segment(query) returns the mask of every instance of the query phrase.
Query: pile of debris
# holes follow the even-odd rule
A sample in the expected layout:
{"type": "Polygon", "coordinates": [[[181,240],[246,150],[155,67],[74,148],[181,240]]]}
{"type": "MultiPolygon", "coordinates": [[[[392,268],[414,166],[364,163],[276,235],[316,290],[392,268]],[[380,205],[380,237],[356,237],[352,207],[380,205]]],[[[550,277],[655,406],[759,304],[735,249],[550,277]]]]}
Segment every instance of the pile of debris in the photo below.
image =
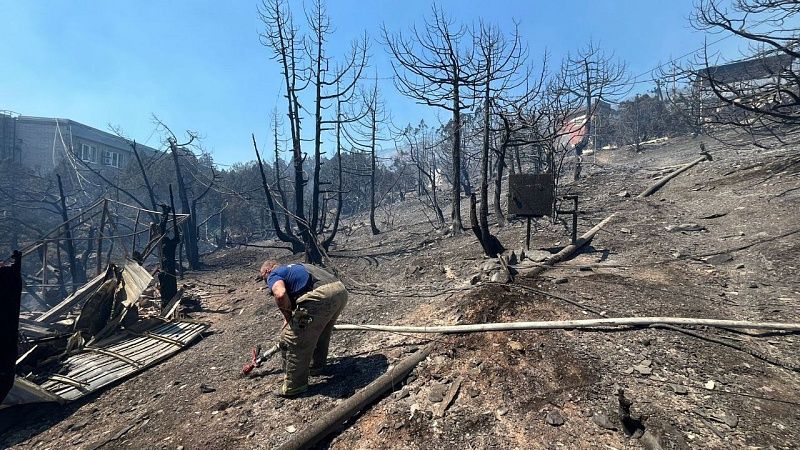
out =
{"type": "Polygon", "coordinates": [[[42,313],[22,313],[19,319],[19,356],[16,361],[16,375],[13,387],[1,404],[0,408],[21,404],[43,402],[64,402],[77,399],[133,374],[140,372],[177,353],[198,338],[208,325],[189,320],[176,318],[182,295],[182,290],[162,308],[154,288],[147,289],[154,279],[137,261],[127,260],[123,267],[112,264],[103,272],[50,309],[42,313]]]}

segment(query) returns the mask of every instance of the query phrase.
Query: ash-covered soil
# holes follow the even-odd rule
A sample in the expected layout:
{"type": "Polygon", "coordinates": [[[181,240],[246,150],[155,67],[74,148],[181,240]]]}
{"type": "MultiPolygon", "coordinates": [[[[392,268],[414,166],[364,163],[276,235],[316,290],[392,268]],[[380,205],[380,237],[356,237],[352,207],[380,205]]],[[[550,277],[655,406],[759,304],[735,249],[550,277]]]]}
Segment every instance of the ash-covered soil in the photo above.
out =
{"type": "MultiPolygon", "coordinates": [[[[562,330],[446,335],[339,332],[334,337],[332,370],[326,376],[312,378],[313,388],[299,400],[281,400],[271,394],[282,378],[277,358],[264,365],[252,379],[238,375],[252,345],[272,343],[282,322],[276,309],[268,302],[262,284],[252,281],[261,260],[277,256],[283,261],[298,260],[282,250],[244,248],[222,250],[206,257],[207,270],[187,274],[183,281],[201,300],[202,310],[190,316],[213,324],[203,340],[152,369],[89,398],[67,406],[37,405],[12,411],[15,424],[0,436],[0,448],[41,449],[273,448],[432,339],[436,349],[396,391],[382,398],[321,445],[337,449],[375,448],[796,448],[800,435],[800,341],[796,334],[692,328],[689,332],[662,328],[562,330]],[[446,408],[444,399],[454,392],[453,402],[446,408]]],[[[765,150],[726,147],[710,140],[704,143],[715,159],[695,166],[646,199],[634,198],[660,175],[698,157],[700,139],[677,138],[638,154],[625,149],[591,156],[587,178],[564,188],[580,195],[580,228],[583,232],[613,212],[618,214],[582,253],[534,278],[519,277],[511,284],[469,282],[487,262],[471,232],[454,237],[432,230],[427,212],[414,197],[381,211],[384,232],[372,237],[365,216],[349,219],[330,258],[350,289],[350,300],[341,323],[428,325],[635,316],[671,316],[800,322],[797,256],[800,245],[800,154],[794,147],[765,150]],[[683,224],[700,231],[676,231],[683,224]]],[[[552,250],[570,242],[565,224],[538,220],[531,247],[552,250]]],[[[514,221],[496,233],[508,249],[524,245],[525,222],[514,221]]]]}

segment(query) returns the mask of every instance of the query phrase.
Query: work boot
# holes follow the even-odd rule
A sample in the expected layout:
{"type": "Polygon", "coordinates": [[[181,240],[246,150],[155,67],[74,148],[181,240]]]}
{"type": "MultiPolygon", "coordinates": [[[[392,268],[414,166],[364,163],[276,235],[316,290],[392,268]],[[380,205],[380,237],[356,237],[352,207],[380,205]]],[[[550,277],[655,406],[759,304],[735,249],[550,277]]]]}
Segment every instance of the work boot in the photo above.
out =
{"type": "Polygon", "coordinates": [[[297,397],[301,394],[308,390],[308,384],[292,389],[288,389],[284,383],[281,387],[277,389],[274,393],[277,397],[287,398],[288,399],[292,399],[297,397]]]}
{"type": "Polygon", "coordinates": [[[315,367],[311,367],[309,370],[309,374],[312,376],[321,376],[327,374],[328,370],[327,371],[328,367],[326,364],[325,366],[315,367]]]}

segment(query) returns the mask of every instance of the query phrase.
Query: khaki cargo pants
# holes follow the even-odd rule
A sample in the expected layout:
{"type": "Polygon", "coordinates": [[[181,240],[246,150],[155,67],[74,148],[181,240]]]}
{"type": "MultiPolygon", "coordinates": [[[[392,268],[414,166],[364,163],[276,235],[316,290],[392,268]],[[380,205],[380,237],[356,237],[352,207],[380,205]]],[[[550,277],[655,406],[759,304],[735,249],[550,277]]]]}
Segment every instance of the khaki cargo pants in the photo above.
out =
{"type": "Polygon", "coordinates": [[[299,298],[296,303],[296,308],[289,324],[284,330],[281,337],[281,346],[283,351],[285,378],[282,388],[282,393],[290,395],[299,394],[308,388],[308,378],[311,370],[320,370],[325,366],[328,354],[330,339],[334,324],[347,303],[348,295],[344,284],[338,281],[318,287],[299,298]]]}

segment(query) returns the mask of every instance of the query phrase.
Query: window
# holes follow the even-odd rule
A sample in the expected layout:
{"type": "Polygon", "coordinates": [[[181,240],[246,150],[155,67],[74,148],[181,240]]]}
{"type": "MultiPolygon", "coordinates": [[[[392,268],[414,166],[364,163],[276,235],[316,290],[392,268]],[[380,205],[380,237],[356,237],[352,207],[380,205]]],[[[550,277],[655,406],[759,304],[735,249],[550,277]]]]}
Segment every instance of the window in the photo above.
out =
{"type": "Polygon", "coordinates": [[[97,151],[96,147],[88,144],[81,144],[80,153],[80,158],[82,161],[94,163],[97,162],[97,151]]]}
{"type": "Polygon", "coordinates": [[[103,156],[103,164],[109,166],[114,167],[119,169],[121,161],[121,156],[118,152],[112,151],[104,151],[103,156]]]}

